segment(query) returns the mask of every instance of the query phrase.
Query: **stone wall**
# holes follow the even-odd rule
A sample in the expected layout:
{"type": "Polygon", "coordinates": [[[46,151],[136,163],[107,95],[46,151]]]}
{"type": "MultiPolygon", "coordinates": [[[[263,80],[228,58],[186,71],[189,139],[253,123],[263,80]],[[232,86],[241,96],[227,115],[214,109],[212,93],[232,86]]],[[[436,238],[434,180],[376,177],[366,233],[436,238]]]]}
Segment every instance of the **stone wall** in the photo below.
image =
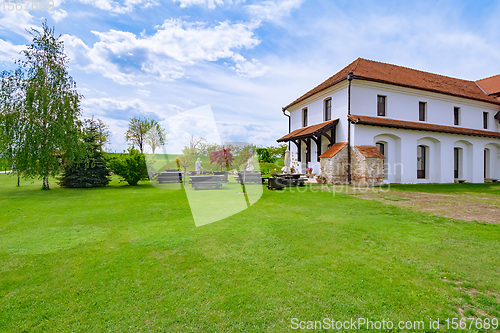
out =
{"type": "Polygon", "coordinates": [[[325,177],[327,184],[343,184],[347,183],[348,164],[347,163],[348,158],[347,153],[347,145],[334,156],[330,158],[320,158],[320,167],[321,171],[320,176],[325,177]]]}
{"type": "MultiPolygon", "coordinates": [[[[384,159],[378,157],[372,158],[363,156],[355,147],[351,147],[351,184],[359,186],[378,186],[383,184],[384,178],[384,159]]],[[[321,176],[325,178],[328,184],[346,184],[348,181],[348,165],[347,146],[344,146],[335,156],[327,158],[321,158],[320,162],[321,168],[321,176]]]]}

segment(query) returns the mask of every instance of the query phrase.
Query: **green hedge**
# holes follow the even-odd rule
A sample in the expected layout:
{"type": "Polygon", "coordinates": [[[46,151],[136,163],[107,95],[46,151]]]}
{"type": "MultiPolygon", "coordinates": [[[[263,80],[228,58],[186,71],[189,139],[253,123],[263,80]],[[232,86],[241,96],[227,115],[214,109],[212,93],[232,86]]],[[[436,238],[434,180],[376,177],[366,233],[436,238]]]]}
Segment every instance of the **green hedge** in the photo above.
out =
{"type": "Polygon", "coordinates": [[[0,171],[11,170],[11,165],[6,161],[8,160],[0,159],[0,171]]]}

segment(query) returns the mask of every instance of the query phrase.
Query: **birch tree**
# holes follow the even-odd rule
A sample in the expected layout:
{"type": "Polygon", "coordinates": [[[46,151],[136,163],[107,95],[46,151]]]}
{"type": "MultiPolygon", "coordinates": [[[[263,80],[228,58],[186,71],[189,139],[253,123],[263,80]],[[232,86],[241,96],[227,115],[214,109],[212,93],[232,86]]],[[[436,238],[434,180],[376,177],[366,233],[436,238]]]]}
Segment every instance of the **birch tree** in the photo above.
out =
{"type": "Polygon", "coordinates": [[[161,126],[161,124],[154,120],[151,120],[151,124],[150,125],[151,127],[146,136],[146,140],[147,144],[151,147],[153,155],[155,153],[156,149],[160,147],[165,144],[166,140],[166,133],[165,129],[161,126]]]}
{"type": "Polygon", "coordinates": [[[147,142],[147,135],[151,127],[151,121],[147,118],[141,119],[143,118],[132,117],[129,123],[129,126],[126,133],[126,140],[130,142],[134,147],[136,144],[142,154],[143,153],[145,145],[147,142]]]}
{"type": "Polygon", "coordinates": [[[2,137],[0,141],[0,155],[12,162],[16,160],[16,169],[23,177],[28,179],[41,178],[43,182],[43,189],[49,190],[49,176],[56,176],[60,172],[63,161],[72,160],[82,154],[79,138],[81,124],[78,118],[81,116],[80,101],[82,97],[76,90],[76,84],[68,73],[67,64],[69,60],[64,52],[64,45],[60,38],[55,36],[53,28],[49,28],[45,21],[42,25],[43,31],[33,29],[29,31],[33,38],[31,45],[21,52],[22,59],[16,61],[18,68],[13,71],[2,71],[0,78],[0,133],[2,137]]]}

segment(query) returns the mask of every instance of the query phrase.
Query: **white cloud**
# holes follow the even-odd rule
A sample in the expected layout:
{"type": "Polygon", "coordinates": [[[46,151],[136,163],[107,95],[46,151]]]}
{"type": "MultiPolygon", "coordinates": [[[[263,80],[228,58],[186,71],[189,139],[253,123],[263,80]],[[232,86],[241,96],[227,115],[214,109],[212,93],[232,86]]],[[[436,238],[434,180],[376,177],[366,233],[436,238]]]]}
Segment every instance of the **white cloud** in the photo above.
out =
{"type": "Polygon", "coordinates": [[[55,10],[51,12],[52,17],[56,23],[61,21],[68,16],[67,12],[65,10],[61,9],[55,9],[55,10]]]}
{"type": "Polygon", "coordinates": [[[19,51],[20,53],[23,48],[24,50],[24,46],[18,45],[13,45],[11,42],[0,39],[0,61],[12,62],[13,59],[16,59],[20,57],[19,51]]]}
{"type": "Polygon", "coordinates": [[[92,115],[101,116],[108,116],[113,115],[115,119],[119,119],[126,120],[132,117],[142,115],[146,116],[153,114],[152,107],[148,105],[139,99],[123,100],[119,100],[111,98],[90,98],[82,100],[82,107],[86,116],[91,117],[92,115]]]}
{"type": "Polygon", "coordinates": [[[234,60],[236,64],[233,68],[239,76],[254,78],[255,77],[262,76],[270,67],[264,65],[256,59],[252,59],[252,61],[247,61],[243,56],[239,55],[235,55],[234,60]]]}
{"type": "Polygon", "coordinates": [[[79,0],[79,2],[90,5],[102,10],[107,11],[113,12],[119,14],[124,14],[133,11],[137,7],[146,8],[158,4],[158,2],[154,0],[124,0],[123,5],[118,2],[110,0],[79,0]]]}
{"type": "Polygon", "coordinates": [[[245,6],[245,8],[252,17],[259,22],[265,20],[280,23],[283,18],[289,16],[292,10],[299,8],[305,0],[283,0],[275,1],[267,0],[258,4],[254,4],[245,6]]]}
{"type": "Polygon", "coordinates": [[[138,89],[137,91],[141,96],[145,96],[146,97],[150,96],[151,92],[152,91],[142,89],[138,89]]]}
{"type": "Polygon", "coordinates": [[[20,11],[0,10],[0,32],[9,33],[14,33],[25,37],[28,39],[32,38],[26,30],[30,30],[32,28],[38,28],[33,23],[33,16],[27,11],[20,11]]]}
{"type": "MultiPolygon", "coordinates": [[[[166,113],[161,107],[147,103],[142,100],[137,98],[131,99],[99,98],[91,98],[82,100],[82,108],[84,117],[89,118],[93,117],[101,119],[110,126],[110,130],[112,134],[110,150],[119,152],[123,150],[127,147],[127,143],[125,139],[125,133],[127,129],[130,118],[135,117],[147,117],[151,119],[159,120],[164,118],[166,113]]],[[[167,105],[166,110],[174,110],[179,107],[173,105],[167,105]]]]}
{"type": "Polygon", "coordinates": [[[141,84],[140,78],[144,75],[154,75],[163,80],[172,80],[177,79],[185,75],[185,68],[204,61],[214,61],[227,58],[234,59],[238,62],[236,69],[243,75],[251,76],[262,72],[263,68],[257,60],[246,64],[238,54],[239,49],[251,49],[260,43],[248,26],[242,23],[232,24],[228,22],[221,22],[215,26],[208,27],[201,23],[189,23],[178,19],[176,20],[166,20],[163,25],[157,27],[156,33],[149,35],[139,35],[129,32],[113,30],[106,32],[92,31],[101,40],[89,48],[81,39],[67,35],[63,36],[69,55],[78,65],[89,70],[98,72],[120,84],[141,84]]]}
{"type": "Polygon", "coordinates": [[[173,0],[174,3],[180,3],[180,8],[184,8],[197,5],[198,6],[204,6],[209,8],[212,9],[216,8],[216,6],[221,6],[229,4],[236,3],[240,2],[240,0],[235,0],[236,1],[228,0],[173,0]]]}

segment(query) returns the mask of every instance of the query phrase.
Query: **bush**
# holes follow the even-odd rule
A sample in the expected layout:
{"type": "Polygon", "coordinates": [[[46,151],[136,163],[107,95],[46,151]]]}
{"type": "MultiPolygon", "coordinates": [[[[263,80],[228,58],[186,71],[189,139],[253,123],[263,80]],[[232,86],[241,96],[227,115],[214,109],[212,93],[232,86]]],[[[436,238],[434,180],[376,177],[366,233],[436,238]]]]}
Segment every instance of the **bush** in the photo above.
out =
{"type": "Polygon", "coordinates": [[[257,148],[256,151],[259,157],[259,162],[264,163],[275,163],[276,159],[276,157],[271,156],[271,155],[267,148],[257,148]]]}
{"type": "Polygon", "coordinates": [[[133,186],[137,185],[140,180],[148,180],[148,172],[147,168],[144,154],[138,150],[131,148],[127,154],[121,154],[117,156],[115,155],[108,158],[108,164],[112,172],[120,177],[122,182],[124,181],[133,186]]]}

